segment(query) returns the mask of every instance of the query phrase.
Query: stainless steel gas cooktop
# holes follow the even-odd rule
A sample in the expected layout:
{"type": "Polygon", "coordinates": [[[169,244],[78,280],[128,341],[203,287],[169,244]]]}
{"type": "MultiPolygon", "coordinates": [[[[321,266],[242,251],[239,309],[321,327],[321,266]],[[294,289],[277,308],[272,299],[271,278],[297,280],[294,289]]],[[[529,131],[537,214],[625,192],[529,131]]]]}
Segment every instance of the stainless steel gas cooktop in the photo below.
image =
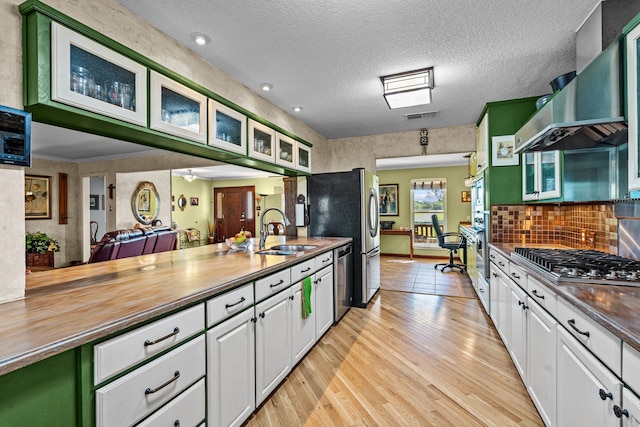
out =
{"type": "Polygon", "coordinates": [[[594,250],[523,248],[517,247],[511,256],[551,280],[558,282],[569,281],[578,283],[635,286],[640,286],[640,261],[609,254],[594,250]]]}

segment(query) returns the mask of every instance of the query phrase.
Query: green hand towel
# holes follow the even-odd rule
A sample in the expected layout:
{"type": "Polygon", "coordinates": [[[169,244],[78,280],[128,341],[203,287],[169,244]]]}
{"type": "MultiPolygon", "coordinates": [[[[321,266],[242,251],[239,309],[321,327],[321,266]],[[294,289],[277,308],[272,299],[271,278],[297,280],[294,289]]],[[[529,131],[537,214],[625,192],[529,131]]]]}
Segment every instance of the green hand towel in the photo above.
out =
{"type": "Polygon", "coordinates": [[[306,277],[302,283],[302,318],[305,319],[310,315],[312,311],[311,306],[311,296],[312,286],[311,277],[306,277]]]}

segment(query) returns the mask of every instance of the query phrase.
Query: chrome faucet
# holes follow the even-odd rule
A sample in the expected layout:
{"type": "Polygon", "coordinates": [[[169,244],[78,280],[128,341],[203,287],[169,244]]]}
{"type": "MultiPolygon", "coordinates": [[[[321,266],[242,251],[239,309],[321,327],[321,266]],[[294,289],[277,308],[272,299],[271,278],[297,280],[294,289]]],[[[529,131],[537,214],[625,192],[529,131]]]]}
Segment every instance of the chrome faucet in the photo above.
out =
{"type": "Polygon", "coordinates": [[[263,211],[260,217],[260,222],[259,226],[260,230],[260,237],[259,248],[260,250],[265,249],[265,245],[267,234],[267,230],[264,223],[264,218],[266,213],[273,210],[278,211],[282,215],[284,222],[285,226],[291,225],[289,221],[284,213],[281,209],[275,207],[271,207],[263,211]]]}

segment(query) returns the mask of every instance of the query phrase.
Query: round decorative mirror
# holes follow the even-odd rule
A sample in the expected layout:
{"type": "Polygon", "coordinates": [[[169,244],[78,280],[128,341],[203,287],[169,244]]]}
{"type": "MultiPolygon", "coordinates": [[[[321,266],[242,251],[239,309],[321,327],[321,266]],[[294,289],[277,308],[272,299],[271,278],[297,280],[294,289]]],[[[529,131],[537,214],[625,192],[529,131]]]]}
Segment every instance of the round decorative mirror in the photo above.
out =
{"type": "Polygon", "coordinates": [[[148,225],[158,218],[160,207],[160,200],[159,195],[154,184],[148,181],[144,181],[139,184],[132,197],[131,202],[132,209],[134,216],[138,222],[145,225],[148,225]]]}
{"type": "Polygon", "coordinates": [[[187,205],[187,201],[186,197],[182,194],[178,199],[178,207],[179,207],[181,211],[183,211],[187,205]]]}

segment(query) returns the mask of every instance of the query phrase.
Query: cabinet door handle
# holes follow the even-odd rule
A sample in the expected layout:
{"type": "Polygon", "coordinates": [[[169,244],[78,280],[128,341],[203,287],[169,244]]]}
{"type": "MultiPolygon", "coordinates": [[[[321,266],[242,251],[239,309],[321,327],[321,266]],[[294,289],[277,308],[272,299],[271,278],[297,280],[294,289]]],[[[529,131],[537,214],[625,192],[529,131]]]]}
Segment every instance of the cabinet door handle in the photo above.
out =
{"type": "Polygon", "coordinates": [[[253,316],[255,317],[253,317],[249,320],[254,323],[258,322],[257,321],[257,317],[253,316]]]}
{"type": "Polygon", "coordinates": [[[174,422],[174,427],[180,427],[180,421],[179,419],[174,422]]]}
{"type": "Polygon", "coordinates": [[[495,273],[492,273],[495,278],[499,277],[499,275],[498,274],[494,272],[495,273]]]}
{"type": "Polygon", "coordinates": [[[536,297],[540,299],[545,299],[545,296],[543,295],[538,294],[537,290],[533,289],[535,290],[532,290],[532,294],[536,297]]]}
{"type": "Polygon", "coordinates": [[[613,400],[613,396],[611,392],[606,392],[603,388],[599,389],[599,395],[602,400],[607,400],[605,399],[609,398],[613,400]]]}
{"type": "Polygon", "coordinates": [[[293,300],[296,298],[292,295],[288,297],[289,299],[293,301],[293,300]]]}
{"type": "Polygon", "coordinates": [[[519,306],[522,306],[522,309],[525,310],[529,308],[525,303],[525,302],[519,300],[518,303],[519,306]]]}
{"type": "Polygon", "coordinates": [[[225,308],[230,308],[242,303],[246,300],[244,296],[243,296],[238,302],[230,304],[225,304],[225,308]]]}
{"type": "Polygon", "coordinates": [[[624,409],[617,405],[614,405],[613,408],[614,413],[616,417],[621,418],[624,416],[629,417],[629,413],[628,410],[624,409]]]}
{"type": "Polygon", "coordinates": [[[567,322],[576,332],[587,337],[590,337],[590,332],[588,331],[582,331],[575,326],[575,319],[569,319],[567,322]]]}
{"type": "Polygon", "coordinates": [[[265,317],[265,313],[263,312],[259,314],[260,319],[261,318],[264,318],[265,317]]]}
{"type": "Polygon", "coordinates": [[[504,267],[505,266],[504,263],[503,263],[499,261],[498,264],[499,266],[504,267]]]}
{"type": "Polygon", "coordinates": [[[311,270],[311,267],[306,268],[308,269],[301,270],[302,273],[307,272],[311,270]]]}
{"type": "Polygon", "coordinates": [[[180,331],[179,327],[175,327],[173,331],[165,336],[162,337],[152,341],[150,340],[145,340],[144,344],[145,348],[147,346],[154,345],[171,337],[177,335],[180,331]]]}
{"type": "Polygon", "coordinates": [[[278,283],[274,284],[271,284],[270,287],[271,288],[277,287],[284,283],[284,280],[281,279],[278,283]]]}
{"type": "Polygon", "coordinates": [[[150,394],[152,394],[162,389],[178,379],[180,377],[180,373],[179,371],[175,371],[173,377],[169,380],[154,389],[148,388],[145,391],[145,395],[150,394]]]}

